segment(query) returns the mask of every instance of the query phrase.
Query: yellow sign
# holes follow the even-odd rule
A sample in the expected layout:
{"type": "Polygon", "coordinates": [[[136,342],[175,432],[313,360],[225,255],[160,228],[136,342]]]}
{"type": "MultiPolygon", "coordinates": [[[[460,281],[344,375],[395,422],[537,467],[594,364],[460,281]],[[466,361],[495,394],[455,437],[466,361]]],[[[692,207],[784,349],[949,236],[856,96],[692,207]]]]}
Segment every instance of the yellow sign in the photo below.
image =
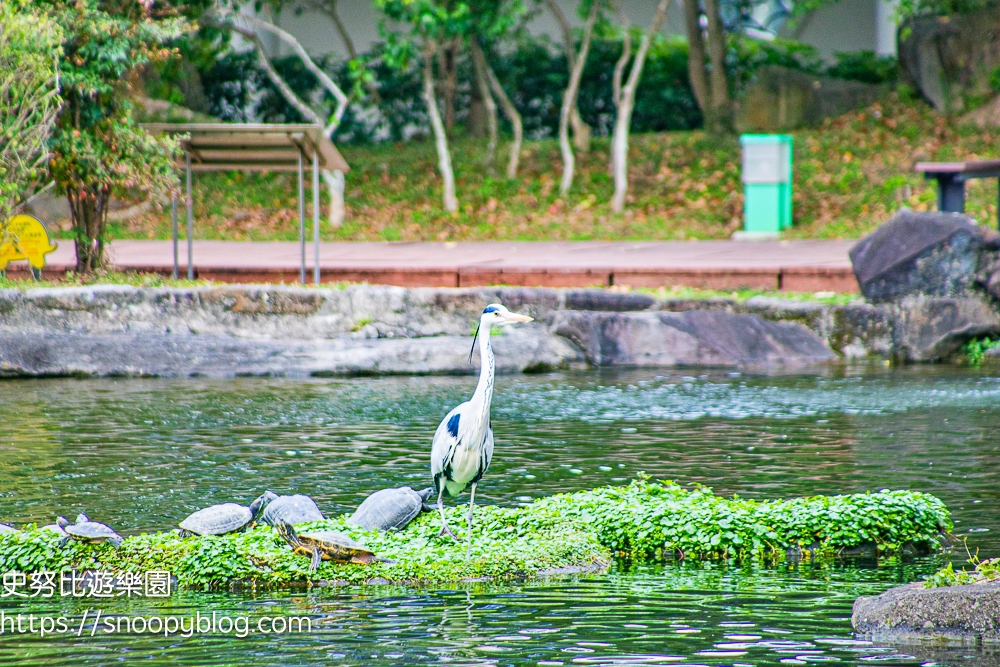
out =
{"type": "Polygon", "coordinates": [[[45,266],[45,255],[52,252],[56,249],[56,245],[51,243],[46,229],[40,221],[30,215],[18,215],[9,219],[7,229],[0,232],[0,271],[5,270],[9,262],[27,260],[31,267],[40,270],[45,266]]]}

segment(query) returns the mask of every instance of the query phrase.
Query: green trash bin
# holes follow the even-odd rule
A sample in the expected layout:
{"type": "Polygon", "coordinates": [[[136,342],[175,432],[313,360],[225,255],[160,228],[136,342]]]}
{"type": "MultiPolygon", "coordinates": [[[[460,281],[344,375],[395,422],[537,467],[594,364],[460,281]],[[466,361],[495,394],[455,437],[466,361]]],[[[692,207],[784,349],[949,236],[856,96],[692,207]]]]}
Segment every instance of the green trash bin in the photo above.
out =
{"type": "Polygon", "coordinates": [[[747,134],[741,136],[742,154],[742,179],[744,186],[744,231],[742,236],[753,237],[775,236],[792,225],[792,149],[793,137],[789,135],[769,135],[747,134]]]}

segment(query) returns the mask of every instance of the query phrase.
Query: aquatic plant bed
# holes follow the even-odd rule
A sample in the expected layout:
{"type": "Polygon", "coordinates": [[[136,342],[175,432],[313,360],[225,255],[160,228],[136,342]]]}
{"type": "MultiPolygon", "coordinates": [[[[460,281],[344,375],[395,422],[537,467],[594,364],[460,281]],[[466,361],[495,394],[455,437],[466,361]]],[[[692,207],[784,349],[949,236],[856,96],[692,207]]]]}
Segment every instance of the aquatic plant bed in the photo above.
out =
{"type": "MultiPolygon", "coordinates": [[[[451,582],[474,579],[516,579],[557,572],[601,569],[615,557],[646,561],[676,558],[784,559],[789,553],[808,551],[817,557],[835,557],[840,550],[871,544],[888,553],[906,546],[933,551],[952,527],[949,511],[939,499],[919,492],[897,491],[765,501],[720,497],[703,487],[687,490],[675,485],[641,478],[628,485],[552,496],[519,508],[478,506],[471,555],[467,560],[465,543],[439,537],[440,520],[436,513],[423,513],[402,532],[372,533],[346,523],[346,516],[298,526],[301,532],[310,528],[338,530],[358,540],[383,558],[393,561],[365,566],[324,561],[316,572],[309,573],[309,559],[295,554],[270,526],[258,526],[243,533],[212,537],[180,537],[176,530],[128,536],[120,547],[70,542],[60,547],[61,537],[51,531],[34,529],[0,534],[0,572],[87,570],[144,572],[157,569],[171,572],[182,587],[218,588],[236,584],[268,585],[451,582]]],[[[464,527],[465,507],[450,507],[448,516],[453,528],[464,527]]],[[[94,517],[114,524],[110,517],[94,517]]]]}

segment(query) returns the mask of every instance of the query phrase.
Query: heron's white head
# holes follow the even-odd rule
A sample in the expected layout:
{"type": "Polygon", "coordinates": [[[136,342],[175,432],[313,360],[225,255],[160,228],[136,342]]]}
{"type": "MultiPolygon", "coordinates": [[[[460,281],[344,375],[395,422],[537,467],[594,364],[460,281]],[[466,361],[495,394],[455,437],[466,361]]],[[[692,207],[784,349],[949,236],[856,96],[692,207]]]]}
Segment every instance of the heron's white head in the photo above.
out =
{"type": "Polygon", "coordinates": [[[524,323],[532,321],[534,319],[528,316],[510,312],[507,308],[500,304],[491,304],[484,309],[480,322],[480,326],[492,327],[497,326],[501,327],[514,323],[524,323]]]}
{"type": "Polygon", "coordinates": [[[502,327],[514,323],[523,323],[532,321],[534,319],[528,316],[510,312],[507,308],[500,304],[489,304],[484,310],[474,335],[469,357],[470,362],[481,330],[485,327],[487,333],[493,327],[502,327]]]}

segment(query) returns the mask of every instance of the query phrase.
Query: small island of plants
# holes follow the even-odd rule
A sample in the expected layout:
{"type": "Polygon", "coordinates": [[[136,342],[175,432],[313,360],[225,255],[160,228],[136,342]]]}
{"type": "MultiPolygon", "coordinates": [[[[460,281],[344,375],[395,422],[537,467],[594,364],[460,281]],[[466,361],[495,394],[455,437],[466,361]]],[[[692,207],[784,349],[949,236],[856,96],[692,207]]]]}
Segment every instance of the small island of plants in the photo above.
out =
{"type": "MultiPolygon", "coordinates": [[[[366,566],[324,561],[316,572],[309,572],[309,559],[295,554],[272,527],[260,524],[244,532],[219,536],[181,537],[177,530],[127,536],[119,547],[67,541],[51,530],[33,528],[0,534],[0,572],[95,570],[119,572],[170,571],[185,588],[215,589],[238,584],[277,586],[316,583],[409,583],[522,578],[557,572],[604,569],[614,558],[653,562],[677,558],[776,560],[803,554],[817,558],[833,558],[847,549],[873,545],[878,553],[895,553],[908,546],[922,552],[938,549],[953,527],[948,510],[940,499],[920,492],[892,491],[760,501],[717,496],[704,486],[690,489],[641,477],[630,484],[551,496],[517,508],[486,506],[477,508],[472,554],[467,560],[464,545],[438,535],[441,521],[436,512],[423,513],[402,531],[383,533],[367,531],[346,521],[348,515],[298,526],[300,530],[337,530],[361,542],[387,561],[366,566]]],[[[464,526],[465,507],[457,506],[447,510],[452,526],[464,526]]]]}

